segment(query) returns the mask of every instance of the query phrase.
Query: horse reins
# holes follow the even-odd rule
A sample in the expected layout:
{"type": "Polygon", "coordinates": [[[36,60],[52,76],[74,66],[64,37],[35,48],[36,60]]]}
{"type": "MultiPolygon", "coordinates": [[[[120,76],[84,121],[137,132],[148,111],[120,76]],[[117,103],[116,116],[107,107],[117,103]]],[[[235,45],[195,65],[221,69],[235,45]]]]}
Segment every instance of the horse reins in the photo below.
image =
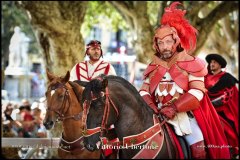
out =
{"type": "Polygon", "coordinates": [[[61,107],[60,106],[61,112],[60,111],[49,109],[47,106],[47,110],[55,112],[58,116],[56,120],[56,122],[61,121],[63,121],[67,119],[73,118],[75,120],[80,120],[82,115],[82,112],[79,113],[74,115],[67,116],[63,115],[65,114],[63,113],[66,106],[67,100],[68,102],[68,109],[67,107],[66,112],[68,111],[70,107],[69,92],[68,88],[65,85],[61,84],[60,86],[54,89],[54,91],[55,91],[60,88],[64,88],[65,90],[63,101],[61,107]]]}
{"type": "Polygon", "coordinates": [[[112,106],[114,109],[118,118],[119,114],[118,110],[116,106],[111,99],[109,95],[109,92],[108,87],[106,87],[105,92],[101,92],[101,97],[98,98],[105,96],[105,102],[103,118],[100,127],[96,127],[92,129],[87,129],[86,125],[87,115],[88,114],[91,103],[91,102],[92,101],[97,99],[91,92],[91,96],[92,98],[91,101],[88,101],[89,100],[85,100],[83,106],[83,114],[82,118],[83,130],[83,135],[86,137],[90,136],[99,132],[100,132],[100,136],[102,137],[104,129],[105,130],[107,130],[106,125],[107,121],[109,117],[110,110],[110,106],[112,106]]]}

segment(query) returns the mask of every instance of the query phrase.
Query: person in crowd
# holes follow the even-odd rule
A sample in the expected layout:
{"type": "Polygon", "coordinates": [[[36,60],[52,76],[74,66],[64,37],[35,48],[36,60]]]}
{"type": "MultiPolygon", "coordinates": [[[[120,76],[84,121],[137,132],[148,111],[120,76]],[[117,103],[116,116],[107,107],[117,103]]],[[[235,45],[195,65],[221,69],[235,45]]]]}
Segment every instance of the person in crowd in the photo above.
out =
{"type": "Polygon", "coordinates": [[[230,147],[231,157],[234,157],[239,154],[239,107],[239,92],[237,87],[238,81],[236,78],[229,73],[223,70],[227,64],[227,62],[220,54],[214,53],[212,54],[208,54],[205,59],[208,63],[208,73],[205,77],[205,85],[208,90],[208,94],[212,103],[216,110],[219,116],[221,122],[230,147]]]}
{"type": "Polygon", "coordinates": [[[39,103],[38,102],[34,102],[31,107],[32,111],[32,115],[34,119],[33,121],[34,129],[34,136],[37,137],[41,138],[46,137],[46,130],[43,124],[43,117],[41,116],[41,112],[42,112],[39,106],[39,103]]]}

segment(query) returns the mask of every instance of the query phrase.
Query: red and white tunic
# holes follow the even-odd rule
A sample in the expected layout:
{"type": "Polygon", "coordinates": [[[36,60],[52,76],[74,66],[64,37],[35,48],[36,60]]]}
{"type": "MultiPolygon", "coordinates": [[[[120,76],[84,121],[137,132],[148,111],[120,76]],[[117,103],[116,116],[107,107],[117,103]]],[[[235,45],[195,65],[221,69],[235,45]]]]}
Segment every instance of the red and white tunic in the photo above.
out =
{"type": "Polygon", "coordinates": [[[90,64],[89,61],[84,61],[76,64],[72,69],[70,73],[70,81],[78,80],[85,81],[89,81],[94,78],[101,74],[110,75],[116,75],[116,74],[115,70],[111,64],[102,60],[99,60],[99,61],[93,64],[90,64]]]}

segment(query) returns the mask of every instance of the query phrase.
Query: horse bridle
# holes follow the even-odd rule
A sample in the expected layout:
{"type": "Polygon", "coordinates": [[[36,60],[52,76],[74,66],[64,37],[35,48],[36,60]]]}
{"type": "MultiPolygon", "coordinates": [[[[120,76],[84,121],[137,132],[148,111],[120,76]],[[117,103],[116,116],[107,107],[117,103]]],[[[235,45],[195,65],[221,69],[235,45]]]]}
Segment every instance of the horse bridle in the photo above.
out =
{"type": "Polygon", "coordinates": [[[68,107],[66,111],[67,112],[69,110],[70,106],[71,102],[70,104],[69,95],[69,91],[67,87],[64,84],[60,83],[62,84],[54,89],[51,89],[52,92],[54,90],[55,91],[60,88],[64,88],[65,90],[63,101],[61,106],[60,109],[62,112],[61,112],[57,110],[48,109],[50,108],[48,106],[47,109],[48,111],[52,111],[56,113],[58,116],[56,120],[56,122],[61,121],[63,121],[67,119],[73,118],[75,120],[80,120],[82,115],[82,112],[79,113],[74,115],[66,116],[65,116],[63,112],[65,108],[66,106],[67,100],[68,102],[68,107]]]}
{"type": "Polygon", "coordinates": [[[112,106],[114,109],[116,113],[118,119],[119,113],[117,108],[111,99],[109,95],[108,87],[106,87],[105,92],[101,92],[101,96],[97,98],[91,93],[91,100],[85,100],[83,106],[83,112],[82,119],[83,129],[82,133],[84,137],[88,137],[99,132],[100,132],[100,137],[104,136],[103,135],[103,132],[107,130],[106,125],[106,124],[108,120],[110,110],[110,106],[112,106]],[[87,119],[87,115],[89,111],[90,106],[92,101],[96,100],[96,99],[104,97],[104,95],[106,99],[105,100],[104,112],[102,120],[101,125],[100,127],[96,127],[91,129],[87,129],[86,123],[87,119]]]}

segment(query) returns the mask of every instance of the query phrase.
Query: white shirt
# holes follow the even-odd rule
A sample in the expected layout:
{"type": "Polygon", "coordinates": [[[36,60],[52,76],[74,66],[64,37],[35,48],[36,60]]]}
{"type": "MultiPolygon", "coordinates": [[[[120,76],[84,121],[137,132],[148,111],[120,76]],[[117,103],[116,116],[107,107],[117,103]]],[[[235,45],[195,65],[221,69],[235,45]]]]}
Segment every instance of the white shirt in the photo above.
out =
{"type": "Polygon", "coordinates": [[[77,68],[77,65],[77,64],[73,67],[70,73],[70,81],[78,80],[85,81],[89,81],[94,78],[101,74],[104,74],[105,71],[108,65],[109,65],[109,70],[107,75],[116,75],[115,69],[114,68],[110,63],[106,62],[105,61],[100,59],[100,60],[93,64],[89,63],[89,61],[85,61],[78,63],[79,67],[80,68],[77,68]],[[79,71],[80,75],[80,80],[77,74],[76,69],[79,71]]]}

